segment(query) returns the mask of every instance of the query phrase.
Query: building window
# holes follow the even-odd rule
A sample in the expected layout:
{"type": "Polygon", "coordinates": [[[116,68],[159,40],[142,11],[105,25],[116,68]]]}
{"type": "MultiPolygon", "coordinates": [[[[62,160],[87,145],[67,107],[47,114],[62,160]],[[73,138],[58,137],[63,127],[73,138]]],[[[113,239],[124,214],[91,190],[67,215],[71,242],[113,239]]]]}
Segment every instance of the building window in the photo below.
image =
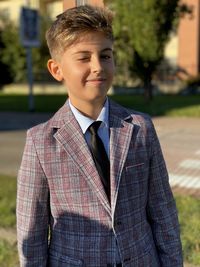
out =
{"type": "Polygon", "coordinates": [[[84,5],[87,4],[88,1],[86,0],[76,0],[76,6],[84,5]]]}
{"type": "Polygon", "coordinates": [[[0,10],[0,15],[3,20],[9,20],[10,18],[10,12],[9,8],[4,8],[0,10]]]}

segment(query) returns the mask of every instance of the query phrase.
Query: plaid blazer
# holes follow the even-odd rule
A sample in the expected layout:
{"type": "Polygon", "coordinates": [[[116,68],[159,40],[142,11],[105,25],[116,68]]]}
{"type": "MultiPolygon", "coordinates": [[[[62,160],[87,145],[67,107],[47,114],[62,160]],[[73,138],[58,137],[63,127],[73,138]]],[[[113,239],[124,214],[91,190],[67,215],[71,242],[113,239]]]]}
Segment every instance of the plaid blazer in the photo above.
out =
{"type": "Polygon", "coordinates": [[[79,125],[70,109],[68,102],[47,122],[34,127],[27,132],[27,138],[21,165],[18,176],[17,205],[17,220],[18,248],[21,267],[75,267],[79,266],[90,267],[102,267],[115,266],[116,240],[117,242],[123,267],[183,267],[179,228],[176,207],[168,181],[168,175],[157,136],[150,118],[146,115],[132,111],[110,101],[110,143],[111,203],[109,203],[91,155],[79,125]]]}

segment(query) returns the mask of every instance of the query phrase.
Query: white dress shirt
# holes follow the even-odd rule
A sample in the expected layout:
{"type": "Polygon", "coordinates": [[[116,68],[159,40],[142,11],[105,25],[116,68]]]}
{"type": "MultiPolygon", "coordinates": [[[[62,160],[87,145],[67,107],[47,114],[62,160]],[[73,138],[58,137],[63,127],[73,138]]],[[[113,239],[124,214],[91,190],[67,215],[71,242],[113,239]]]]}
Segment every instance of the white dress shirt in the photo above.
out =
{"type": "MultiPolygon", "coordinates": [[[[98,134],[101,139],[103,143],[108,156],[109,159],[109,156],[109,111],[109,102],[107,98],[105,102],[105,103],[96,121],[100,121],[102,122],[98,130],[98,134]]],[[[94,120],[84,115],[72,105],[72,104],[69,99],[69,104],[72,111],[81,128],[85,138],[86,141],[88,145],[90,141],[90,134],[88,130],[88,128],[94,121],[94,120]]]]}

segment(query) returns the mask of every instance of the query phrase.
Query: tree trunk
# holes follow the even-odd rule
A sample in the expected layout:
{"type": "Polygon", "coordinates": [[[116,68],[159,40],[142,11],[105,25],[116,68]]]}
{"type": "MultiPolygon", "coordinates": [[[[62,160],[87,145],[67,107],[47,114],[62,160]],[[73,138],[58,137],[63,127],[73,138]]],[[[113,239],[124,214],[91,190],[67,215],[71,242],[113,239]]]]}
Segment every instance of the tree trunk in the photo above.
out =
{"type": "Polygon", "coordinates": [[[147,77],[146,77],[144,81],[144,98],[146,103],[149,103],[153,98],[153,92],[152,81],[151,76],[147,77]]]}

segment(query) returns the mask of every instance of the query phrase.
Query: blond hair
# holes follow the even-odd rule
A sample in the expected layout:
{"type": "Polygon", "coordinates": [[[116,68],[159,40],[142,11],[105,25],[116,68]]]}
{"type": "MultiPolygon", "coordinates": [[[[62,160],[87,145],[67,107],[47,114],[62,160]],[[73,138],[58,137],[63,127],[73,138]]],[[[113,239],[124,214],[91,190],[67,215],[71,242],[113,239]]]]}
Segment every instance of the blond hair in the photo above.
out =
{"type": "Polygon", "coordinates": [[[113,37],[112,22],[113,16],[111,11],[106,8],[98,7],[88,5],[84,5],[73,8],[67,10],[61,14],[57,16],[57,19],[53,22],[52,26],[48,29],[46,33],[46,37],[47,43],[51,57],[55,59],[60,57],[65,51],[67,47],[68,47],[74,43],[79,40],[79,38],[85,34],[93,32],[100,32],[104,34],[108,38],[113,41],[113,37]]]}

